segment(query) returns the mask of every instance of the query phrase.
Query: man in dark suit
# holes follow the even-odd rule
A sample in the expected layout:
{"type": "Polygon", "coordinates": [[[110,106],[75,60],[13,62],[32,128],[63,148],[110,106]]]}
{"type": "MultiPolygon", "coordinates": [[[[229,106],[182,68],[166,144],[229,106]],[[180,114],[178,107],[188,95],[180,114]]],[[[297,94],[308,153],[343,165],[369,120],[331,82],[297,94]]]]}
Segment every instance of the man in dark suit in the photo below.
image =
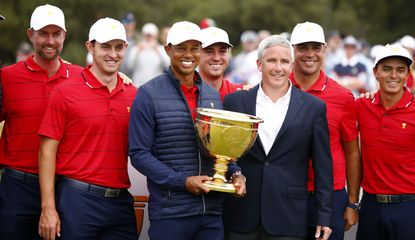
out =
{"type": "Polygon", "coordinates": [[[332,162],[330,153],[328,129],[325,104],[317,98],[294,87],[289,80],[289,76],[293,63],[293,49],[290,43],[284,37],[273,35],[263,40],[259,45],[257,65],[262,75],[261,83],[249,91],[238,91],[225,97],[224,102],[224,109],[255,115],[263,119],[264,123],[259,126],[257,139],[252,149],[238,163],[246,176],[247,195],[240,199],[226,198],[223,215],[225,230],[225,239],[234,240],[284,240],[305,239],[307,235],[307,167],[310,157],[313,162],[315,174],[315,195],[317,207],[317,229],[315,235],[315,239],[328,239],[331,232],[330,225],[330,220],[332,212],[332,195],[333,189],[332,162]]]}

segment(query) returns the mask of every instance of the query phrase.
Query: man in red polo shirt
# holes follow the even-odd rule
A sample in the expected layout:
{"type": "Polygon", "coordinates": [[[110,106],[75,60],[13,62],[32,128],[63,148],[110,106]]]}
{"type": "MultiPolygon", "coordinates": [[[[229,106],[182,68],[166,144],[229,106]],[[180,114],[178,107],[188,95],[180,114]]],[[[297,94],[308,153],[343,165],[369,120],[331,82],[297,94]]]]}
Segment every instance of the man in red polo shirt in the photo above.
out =
{"type": "Polygon", "coordinates": [[[235,91],[243,88],[243,84],[236,84],[224,79],[224,73],[227,68],[229,64],[230,50],[233,46],[229,42],[229,38],[227,33],[223,30],[219,28],[215,27],[209,27],[201,30],[202,34],[202,49],[200,55],[199,72],[203,80],[219,92],[222,101],[226,95],[235,91]]]}
{"type": "Polygon", "coordinates": [[[415,146],[414,142],[415,130],[415,108],[414,97],[405,85],[412,59],[411,55],[401,45],[386,45],[376,57],[373,72],[375,77],[379,83],[380,88],[373,99],[360,98],[356,102],[356,109],[361,142],[363,172],[362,187],[364,191],[357,234],[357,239],[410,240],[415,239],[415,230],[414,226],[415,214],[415,146]]]}
{"type": "Polygon", "coordinates": [[[59,236],[63,239],[79,239],[87,236],[91,239],[137,239],[137,234],[132,195],[128,191],[130,184],[127,170],[128,152],[128,124],[131,105],[136,92],[136,87],[124,85],[118,71],[125,54],[127,46],[125,28],[119,21],[109,18],[104,18],[97,21],[90,29],[89,39],[86,43],[87,50],[93,57],[93,64],[87,67],[79,74],[71,76],[70,81],[57,86],[52,93],[51,98],[39,131],[41,138],[39,157],[39,180],[41,192],[42,211],[39,223],[39,234],[45,239],[54,239],[59,236]],[[54,179],[58,176],[56,189],[54,179]],[[57,200],[55,204],[55,188],[57,200]]]}
{"type": "Polygon", "coordinates": [[[0,167],[3,172],[0,184],[0,239],[4,240],[11,239],[15,240],[39,238],[37,232],[40,213],[40,196],[39,192],[37,159],[38,155],[39,138],[37,134],[51,91],[59,83],[67,81],[70,75],[81,72],[81,68],[64,62],[59,56],[62,50],[66,34],[64,14],[61,9],[50,5],[43,5],[36,8],[31,16],[30,27],[27,31],[28,37],[33,44],[34,54],[25,60],[1,69],[0,77],[3,94],[0,121],[5,121],[0,141],[0,167]]]}
{"type": "MultiPolygon", "coordinates": [[[[329,239],[344,239],[344,230],[347,230],[357,222],[357,204],[359,200],[360,174],[360,163],[356,122],[356,118],[354,114],[354,99],[352,93],[332,79],[326,76],[322,70],[326,47],[325,39],[323,30],[320,25],[314,23],[306,22],[297,24],[293,30],[291,37],[291,42],[294,47],[294,64],[290,79],[295,86],[319,98],[325,102],[327,107],[327,115],[330,137],[330,145],[333,162],[334,192],[334,204],[332,222],[332,226],[333,231],[329,239]],[[347,193],[344,187],[347,179],[347,193]]],[[[314,190],[313,171],[312,167],[317,168],[320,166],[309,166],[309,172],[308,188],[309,192],[309,223],[310,227],[309,236],[314,237],[315,217],[318,210],[314,203],[314,190]]]]}

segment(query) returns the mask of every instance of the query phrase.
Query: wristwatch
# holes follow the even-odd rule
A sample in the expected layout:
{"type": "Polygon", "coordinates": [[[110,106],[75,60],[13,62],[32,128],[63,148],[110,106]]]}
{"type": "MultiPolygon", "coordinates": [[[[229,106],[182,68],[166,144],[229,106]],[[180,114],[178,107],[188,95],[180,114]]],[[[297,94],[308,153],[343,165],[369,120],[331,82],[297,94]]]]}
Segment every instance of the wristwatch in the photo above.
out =
{"type": "Polygon", "coordinates": [[[243,178],[241,179],[245,182],[246,182],[246,178],[242,173],[241,171],[237,171],[233,173],[231,177],[231,179],[232,179],[239,176],[243,178]]]}
{"type": "Polygon", "coordinates": [[[349,208],[353,209],[357,211],[360,210],[360,203],[353,203],[349,202],[347,206],[349,208]]]}

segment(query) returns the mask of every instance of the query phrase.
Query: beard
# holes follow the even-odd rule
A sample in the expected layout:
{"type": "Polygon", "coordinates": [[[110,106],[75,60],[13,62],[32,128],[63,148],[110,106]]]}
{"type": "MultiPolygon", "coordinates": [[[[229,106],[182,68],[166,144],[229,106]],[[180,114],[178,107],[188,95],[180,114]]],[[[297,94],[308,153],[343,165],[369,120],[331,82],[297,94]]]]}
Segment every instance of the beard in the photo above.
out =
{"type": "Polygon", "coordinates": [[[48,61],[50,61],[54,60],[60,55],[61,51],[62,50],[56,49],[56,51],[53,55],[49,55],[45,54],[42,50],[38,50],[37,52],[40,57],[48,61]]]}

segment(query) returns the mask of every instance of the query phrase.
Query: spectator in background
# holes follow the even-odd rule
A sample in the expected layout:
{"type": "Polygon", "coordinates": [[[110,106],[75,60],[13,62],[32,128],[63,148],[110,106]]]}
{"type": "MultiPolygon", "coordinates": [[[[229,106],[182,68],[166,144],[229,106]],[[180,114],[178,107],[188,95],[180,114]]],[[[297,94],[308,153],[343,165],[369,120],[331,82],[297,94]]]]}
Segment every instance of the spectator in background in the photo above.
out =
{"type": "MultiPolygon", "coordinates": [[[[408,35],[405,35],[405,36],[401,38],[399,42],[401,46],[408,50],[408,51],[412,57],[415,56],[415,40],[412,36],[408,35]]],[[[409,71],[408,78],[406,82],[406,86],[411,90],[411,92],[415,93],[415,64],[413,63],[412,63],[409,69],[409,71]]]]}
{"type": "Polygon", "coordinates": [[[255,31],[251,30],[247,30],[242,33],[240,38],[242,49],[242,51],[236,55],[233,59],[232,64],[232,77],[231,81],[235,83],[244,84],[255,85],[259,82],[261,78],[261,74],[258,70],[256,63],[257,57],[258,35],[255,31]]]}
{"type": "Polygon", "coordinates": [[[334,71],[335,75],[333,79],[335,79],[341,85],[352,91],[353,95],[357,97],[362,93],[369,91],[371,91],[370,87],[369,78],[369,74],[368,70],[364,64],[359,60],[358,53],[359,44],[357,40],[352,36],[347,36],[343,41],[343,45],[345,50],[345,54],[339,63],[334,66],[334,71]]]}
{"type": "Polygon", "coordinates": [[[339,31],[334,31],[329,34],[327,41],[327,46],[325,59],[324,66],[324,70],[326,74],[330,77],[335,77],[334,70],[334,66],[338,64],[344,57],[344,50],[342,47],[342,39],[341,35],[339,31]]]}
{"type": "Polygon", "coordinates": [[[210,18],[205,18],[201,20],[199,24],[199,26],[202,30],[203,29],[210,27],[216,27],[216,23],[214,19],[210,18]]]}
{"type": "Polygon", "coordinates": [[[128,66],[127,61],[131,54],[132,49],[136,44],[136,37],[137,39],[136,32],[136,19],[134,14],[132,13],[127,13],[121,18],[121,22],[124,26],[126,30],[126,33],[128,45],[125,55],[125,59],[121,65],[119,71],[122,72],[131,78],[133,77],[133,73],[134,69],[128,66]]]}
{"type": "Polygon", "coordinates": [[[164,50],[163,46],[158,42],[158,36],[159,30],[157,26],[153,23],[145,23],[142,28],[140,41],[132,48],[129,56],[127,60],[127,66],[133,70],[132,79],[133,79],[133,83],[137,88],[156,76],[162,73],[165,67],[167,67],[163,58],[164,50]]]}
{"type": "Polygon", "coordinates": [[[397,44],[395,45],[386,45],[376,57],[373,72],[378,82],[380,87],[373,99],[360,98],[356,100],[356,107],[362,154],[362,183],[363,193],[356,240],[415,240],[414,218],[415,214],[415,146],[414,142],[415,130],[415,106],[414,97],[404,85],[409,73],[409,67],[412,62],[412,57],[406,49],[397,44]]]}
{"type": "Polygon", "coordinates": [[[229,42],[229,38],[227,33],[223,30],[219,28],[213,27],[209,27],[202,30],[202,48],[200,56],[199,70],[202,80],[218,91],[223,102],[224,97],[228,94],[242,88],[244,86],[241,84],[236,84],[224,79],[224,73],[227,68],[229,64],[230,52],[233,46],[229,42]]]}
{"type": "Polygon", "coordinates": [[[16,62],[18,62],[22,60],[24,60],[28,57],[31,56],[32,52],[33,52],[31,47],[29,43],[25,42],[22,42],[19,46],[16,52],[16,62]]]}
{"type": "Polygon", "coordinates": [[[260,42],[264,39],[270,36],[271,36],[271,32],[267,30],[263,29],[259,31],[258,32],[258,42],[260,42]]]}

